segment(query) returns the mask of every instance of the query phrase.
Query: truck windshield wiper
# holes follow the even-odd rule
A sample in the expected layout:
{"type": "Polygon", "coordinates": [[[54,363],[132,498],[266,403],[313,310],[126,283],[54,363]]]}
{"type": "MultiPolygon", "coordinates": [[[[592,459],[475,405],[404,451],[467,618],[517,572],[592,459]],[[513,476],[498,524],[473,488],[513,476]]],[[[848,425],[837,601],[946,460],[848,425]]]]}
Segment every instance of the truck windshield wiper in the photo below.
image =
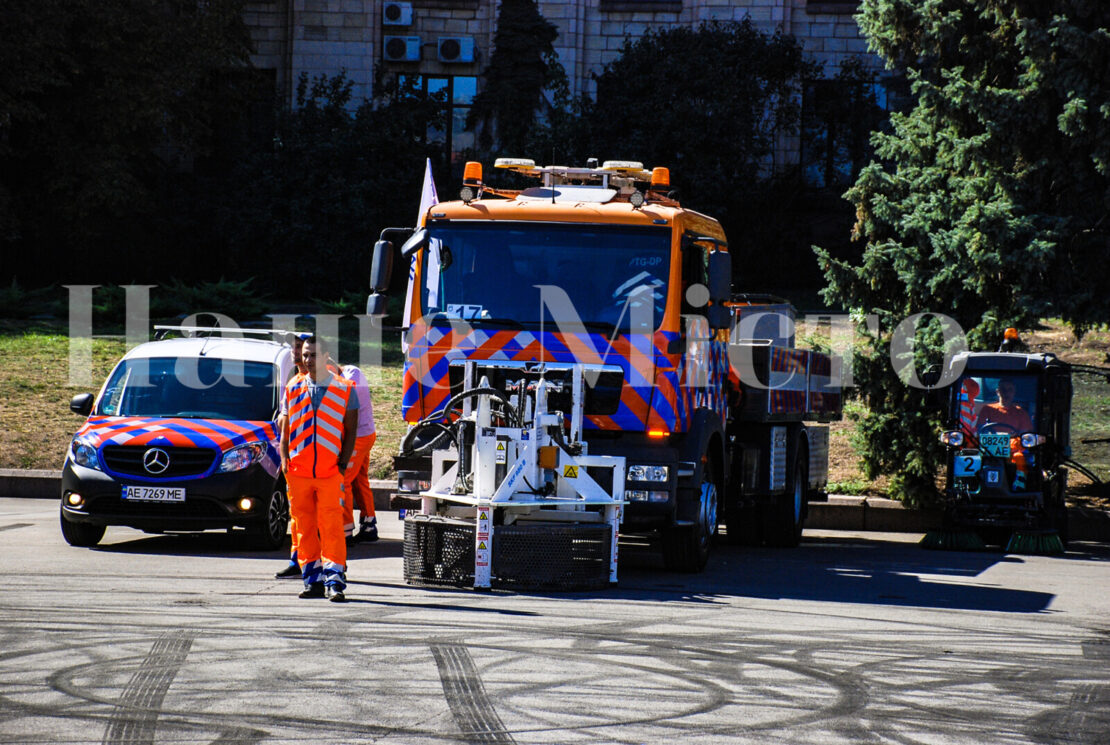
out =
{"type": "Polygon", "coordinates": [[[479,317],[481,316],[463,320],[474,325],[493,325],[507,328],[524,329],[524,324],[516,319],[501,317],[479,317]]]}

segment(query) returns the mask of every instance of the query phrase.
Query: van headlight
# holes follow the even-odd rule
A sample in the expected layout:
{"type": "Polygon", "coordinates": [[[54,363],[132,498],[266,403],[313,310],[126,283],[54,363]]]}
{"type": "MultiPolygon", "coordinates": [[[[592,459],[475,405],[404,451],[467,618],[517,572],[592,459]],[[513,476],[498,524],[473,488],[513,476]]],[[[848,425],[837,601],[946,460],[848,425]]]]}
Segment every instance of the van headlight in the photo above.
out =
{"type": "Polygon", "coordinates": [[[224,454],[219,468],[219,472],[231,472],[245,469],[251,465],[260,461],[265,451],[265,446],[261,443],[250,443],[233,448],[224,454]]]}
{"type": "Polygon", "coordinates": [[[96,447],[86,441],[75,439],[72,443],[71,449],[73,462],[80,466],[98,470],[102,470],[97,456],[96,447]]]}
{"type": "Polygon", "coordinates": [[[669,467],[664,465],[630,465],[627,471],[627,480],[631,481],[648,482],[667,482],[669,478],[669,467]]]}

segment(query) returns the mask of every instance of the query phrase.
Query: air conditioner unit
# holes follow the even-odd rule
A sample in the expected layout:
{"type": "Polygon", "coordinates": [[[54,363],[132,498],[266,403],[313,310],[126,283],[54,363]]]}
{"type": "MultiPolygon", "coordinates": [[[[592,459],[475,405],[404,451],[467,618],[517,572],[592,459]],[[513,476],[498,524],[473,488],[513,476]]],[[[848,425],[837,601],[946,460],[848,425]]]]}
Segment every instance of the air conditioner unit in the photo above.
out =
{"type": "Polygon", "coordinates": [[[413,10],[411,2],[383,2],[382,19],[382,24],[386,26],[408,26],[412,24],[413,10]]]}
{"type": "Polygon", "coordinates": [[[399,62],[419,61],[421,57],[421,38],[417,36],[383,36],[383,60],[399,62]]]}
{"type": "Polygon", "coordinates": [[[439,61],[446,63],[470,63],[474,61],[475,52],[474,41],[473,37],[439,37],[437,47],[439,61]]]}

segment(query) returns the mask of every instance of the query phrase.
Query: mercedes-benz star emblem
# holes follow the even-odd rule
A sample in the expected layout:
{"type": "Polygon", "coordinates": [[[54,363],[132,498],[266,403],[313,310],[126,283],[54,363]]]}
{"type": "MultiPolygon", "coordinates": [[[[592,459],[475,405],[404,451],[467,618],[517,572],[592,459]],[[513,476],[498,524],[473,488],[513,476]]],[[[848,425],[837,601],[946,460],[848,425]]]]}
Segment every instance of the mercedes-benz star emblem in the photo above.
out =
{"type": "Polygon", "coordinates": [[[143,464],[148,473],[155,475],[161,474],[167,470],[170,463],[170,459],[168,454],[165,450],[158,448],[150,448],[144,453],[143,460],[143,464]]]}

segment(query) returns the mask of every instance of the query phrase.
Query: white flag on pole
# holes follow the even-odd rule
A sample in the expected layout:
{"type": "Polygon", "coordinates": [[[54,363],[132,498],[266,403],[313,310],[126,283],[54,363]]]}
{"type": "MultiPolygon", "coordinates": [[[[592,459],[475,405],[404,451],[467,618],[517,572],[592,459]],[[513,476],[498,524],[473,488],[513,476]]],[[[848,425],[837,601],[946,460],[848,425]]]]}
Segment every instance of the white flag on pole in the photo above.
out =
{"type": "MultiPolygon", "coordinates": [[[[438,241],[430,241],[426,269],[429,307],[438,304],[438,296],[440,261],[438,241]]],[[[439,202],[432,174],[430,158],[427,158],[417,224],[418,228],[430,208],[439,202]]],[[[409,322],[414,292],[414,284],[417,256],[415,253],[410,261],[406,299],[403,322],[406,326],[409,322]]]]}

